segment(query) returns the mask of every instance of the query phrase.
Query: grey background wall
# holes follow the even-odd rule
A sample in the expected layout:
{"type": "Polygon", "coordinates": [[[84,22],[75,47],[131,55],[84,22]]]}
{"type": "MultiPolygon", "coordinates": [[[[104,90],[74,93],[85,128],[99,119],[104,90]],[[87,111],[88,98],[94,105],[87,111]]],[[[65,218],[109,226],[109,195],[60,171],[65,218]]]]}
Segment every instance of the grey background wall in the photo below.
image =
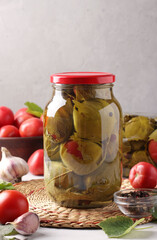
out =
{"type": "Polygon", "coordinates": [[[43,108],[51,96],[51,85],[49,81],[50,75],[57,72],[72,71],[104,71],[116,74],[116,81],[114,89],[115,95],[120,102],[124,112],[145,112],[157,115],[157,43],[157,0],[47,0],[0,0],[0,105],[4,105],[11,108],[15,111],[24,106],[24,101],[30,101],[38,103],[43,108]]]}

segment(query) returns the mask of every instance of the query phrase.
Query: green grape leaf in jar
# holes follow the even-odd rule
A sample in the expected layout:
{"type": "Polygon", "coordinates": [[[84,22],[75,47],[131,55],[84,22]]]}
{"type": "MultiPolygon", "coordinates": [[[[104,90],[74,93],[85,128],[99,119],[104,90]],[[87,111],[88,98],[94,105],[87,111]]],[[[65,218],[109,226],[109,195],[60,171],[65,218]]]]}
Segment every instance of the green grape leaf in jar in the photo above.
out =
{"type": "Polygon", "coordinates": [[[114,111],[111,105],[106,101],[102,99],[96,99],[94,100],[84,101],[82,102],[74,101],[74,108],[73,115],[74,123],[74,127],[77,133],[80,138],[90,139],[90,140],[98,142],[98,141],[102,141],[105,139],[109,139],[112,133],[114,127],[115,121],[115,116],[114,111]]]}
{"type": "Polygon", "coordinates": [[[69,171],[64,174],[59,176],[54,179],[54,183],[55,187],[63,189],[69,189],[70,192],[71,189],[75,189],[75,191],[79,191],[84,190],[84,186],[82,181],[82,177],[78,175],[77,175],[71,171],[69,171]]]}
{"type": "Polygon", "coordinates": [[[45,164],[45,170],[44,168],[45,174],[45,178],[46,186],[50,187],[48,188],[55,186],[60,188],[67,189],[67,188],[72,186],[72,182],[70,182],[69,173],[73,172],[72,171],[66,168],[61,162],[52,161],[45,164]]]}
{"type": "MultiPolygon", "coordinates": [[[[49,157],[50,160],[57,160],[56,158],[56,154],[59,153],[59,144],[55,143],[54,142],[54,141],[51,135],[45,133],[44,136],[44,148],[46,152],[48,157],[49,157]]],[[[59,160],[59,155],[58,158],[59,160]]]]}
{"type": "Polygon", "coordinates": [[[93,190],[98,193],[96,189],[95,190],[95,186],[99,186],[104,188],[103,193],[107,191],[108,189],[108,192],[113,194],[113,189],[119,190],[121,183],[121,161],[120,154],[118,153],[113,162],[109,163],[104,161],[95,171],[85,176],[84,177],[85,185],[89,192],[91,191],[92,192],[93,190]]]}
{"type": "Polygon", "coordinates": [[[80,139],[75,136],[74,140],[72,139],[71,139],[64,143],[60,145],[60,153],[62,161],[66,167],[74,172],[79,175],[84,175],[88,174],[98,168],[102,163],[103,159],[101,146],[89,140],[80,139]]]}
{"type": "Polygon", "coordinates": [[[73,99],[75,99],[75,94],[73,90],[74,89],[70,87],[68,88],[62,89],[62,90],[61,94],[64,99],[67,100],[68,98],[73,99]]]}
{"type": "Polygon", "coordinates": [[[154,129],[154,127],[152,123],[150,122],[148,117],[140,116],[136,117],[135,117],[128,121],[125,125],[125,137],[130,140],[137,140],[135,141],[142,140],[147,140],[148,137],[154,129]]]}
{"type": "Polygon", "coordinates": [[[46,129],[49,135],[51,135],[53,143],[59,143],[65,141],[71,134],[73,130],[73,121],[72,117],[73,107],[70,99],[67,99],[67,100],[66,104],[58,109],[54,117],[48,116],[46,117],[45,126],[46,129]]]}
{"type": "MultiPolygon", "coordinates": [[[[66,205],[67,201],[69,203],[69,199],[71,199],[73,205],[74,203],[74,199],[78,200],[78,201],[85,197],[86,198],[88,198],[84,192],[85,188],[84,189],[84,184],[83,177],[76,174],[64,166],[63,163],[59,162],[51,161],[52,162],[48,162],[45,166],[45,183],[46,189],[49,194],[53,199],[54,200],[58,202],[59,204],[64,205],[63,202],[64,201],[66,206],[70,205],[68,204],[66,205]]],[[[76,205],[77,207],[78,203],[76,200],[76,205]]]]}
{"type": "Polygon", "coordinates": [[[86,85],[88,86],[77,85],[75,87],[74,85],[74,90],[76,97],[76,99],[77,101],[88,100],[95,98],[95,94],[96,94],[95,88],[91,85],[92,86],[86,85]]]}

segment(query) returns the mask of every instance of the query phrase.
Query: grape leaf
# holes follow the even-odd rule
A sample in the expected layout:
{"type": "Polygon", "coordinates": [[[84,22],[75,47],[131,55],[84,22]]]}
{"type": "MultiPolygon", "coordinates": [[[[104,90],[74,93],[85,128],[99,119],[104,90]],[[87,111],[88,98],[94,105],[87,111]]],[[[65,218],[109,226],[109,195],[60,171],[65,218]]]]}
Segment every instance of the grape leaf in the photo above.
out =
{"type": "Polygon", "coordinates": [[[8,234],[12,232],[14,228],[11,224],[7,225],[0,225],[0,237],[1,237],[8,234]]]}
{"type": "Polygon", "coordinates": [[[111,238],[115,238],[120,237],[128,233],[140,223],[145,219],[143,218],[142,218],[138,220],[134,223],[134,221],[128,217],[124,216],[119,216],[115,217],[111,217],[103,221],[98,224],[107,235],[111,238]]]}
{"type": "MultiPolygon", "coordinates": [[[[5,236],[9,236],[13,237],[15,235],[19,234],[14,228],[12,231],[6,234],[5,235],[5,236]]],[[[12,226],[14,227],[13,224],[12,226]]]]}
{"type": "Polygon", "coordinates": [[[25,102],[25,106],[26,105],[28,109],[27,108],[27,112],[37,117],[40,117],[43,113],[43,109],[39,106],[36,104],[32,102],[25,102]]]}
{"type": "Polygon", "coordinates": [[[13,185],[11,184],[13,183],[2,181],[4,180],[0,180],[0,190],[9,190],[7,189],[11,190],[9,189],[15,189],[13,185]]]}

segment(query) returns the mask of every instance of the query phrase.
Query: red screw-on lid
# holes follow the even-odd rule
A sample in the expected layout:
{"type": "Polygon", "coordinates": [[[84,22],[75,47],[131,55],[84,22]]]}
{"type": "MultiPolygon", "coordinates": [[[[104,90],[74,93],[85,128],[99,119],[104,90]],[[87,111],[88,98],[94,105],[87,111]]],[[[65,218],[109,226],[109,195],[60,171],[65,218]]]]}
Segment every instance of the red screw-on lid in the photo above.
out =
{"type": "Polygon", "coordinates": [[[59,84],[102,84],[113,83],[115,80],[115,75],[111,74],[112,73],[100,72],[66,72],[64,73],[60,73],[51,75],[50,79],[52,83],[59,84]]]}

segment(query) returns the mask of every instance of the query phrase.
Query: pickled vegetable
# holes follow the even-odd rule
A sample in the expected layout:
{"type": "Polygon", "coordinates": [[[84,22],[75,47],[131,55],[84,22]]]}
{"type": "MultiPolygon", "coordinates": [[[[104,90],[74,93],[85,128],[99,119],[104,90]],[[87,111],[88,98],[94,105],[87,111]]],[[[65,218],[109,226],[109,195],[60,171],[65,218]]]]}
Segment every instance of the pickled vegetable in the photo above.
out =
{"type": "MultiPolygon", "coordinates": [[[[55,143],[54,142],[52,136],[49,134],[46,135],[45,133],[44,146],[45,150],[46,148],[46,153],[51,160],[53,159],[54,161],[54,157],[58,152],[59,154],[59,148],[60,150],[59,144],[55,143]]],[[[60,156],[59,157],[60,159],[60,156]]]]}
{"type": "Polygon", "coordinates": [[[123,143],[123,151],[126,152],[136,151],[141,150],[145,150],[146,146],[146,142],[141,140],[137,141],[135,141],[129,140],[131,141],[124,140],[123,143]]]}
{"type": "Polygon", "coordinates": [[[83,208],[98,207],[108,203],[112,201],[114,192],[120,189],[121,181],[121,162],[122,158],[121,143],[122,136],[121,133],[121,109],[114,98],[107,98],[107,100],[100,98],[96,98],[97,95],[101,96],[104,89],[106,96],[110,96],[110,88],[105,88],[93,86],[87,86],[77,85],[75,86],[71,86],[71,89],[61,88],[58,96],[62,96],[64,100],[59,108],[51,103],[46,107],[44,115],[44,140],[45,160],[44,173],[46,190],[53,200],[62,206],[69,207],[83,208]],[[50,112],[55,112],[54,116],[50,112]],[[51,107],[53,107],[53,111],[51,111],[51,107]]]}
{"type": "Polygon", "coordinates": [[[73,128],[72,111],[73,111],[72,104],[70,99],[67,99],[67,100],[66,104],[58,109],[55,114],[53,118],[53,116],[47,116],[45,122],[45,128],[49,135],[51,135],[52,141],[55,143],[60,143],[64,141],[69,137],[72,132],[73,128]]]}
{"type": "Polygon", "coordinates": [[[91,86],[86,86],[78,85],[74,87],[74,90],[77,102],[78,101],[87,100],[94,99],[96,94],[96,92],[95,88],[91,86]]]}
{"type": "Polygon", "coordinates": [[[85,176],[80,176],[76,174],[72,171],[68,171],[68,169],[64,167],[62,163],[52,162],[52,160],[49,167],[45,166],[45,176],[47,176],[45,180],[47,190],[49,194],[50,194],[54,201],[56,201],[63,206],[84,207],[88,208],[93,206],[93,201],[101,201],[98,203],[104,205],[104,194],[106,201],[110,201],[115,191],[119,190],[121,183],[120,173],[121,169],[119,156],[118,154],[113,162],[109,164],[104,162],[97,170],[90,174],[84,175],[85,176]],[[51,169],[51,177],[49,175],[51,169]],[[112,172],[110,171],[112,167],[112,172]]]}
{"type": "Polygon", "coordinates": [[[60,146],[60,153],[62,161],[66,167],[71,170],[77,174],[80,175],[85,175],[90,173],[94,171],[102,164],[104,156],[102,156],[102,151],[101,147],[97,144],[93,142],[88,140],[80,139],[75,137],[75,140],[70,140],[60,146]]]}
{"type": "Polygon", "coordinates": [[[123,172],[123,176],[128,177],[129,173],[129,170],[136,164],[142,161],[143,162],[147,162],[152,164],[157,167],[150,157],[148,150],[148,145],[149,141],[157,135],[156,132],[156,127],[157,127],[156,123],[156,119],[151,117],[138,115],[124,115],[123,128],[123,167],[124,171],[123,172]]]}
{"type": "Polygon", "coordinates": [[[150,134],[153,130],[153,125],[149,120],[149,118],[143,116],[139,116],[131,119],[126,123],[125,128],[125,137],[130,139],[133,140],[146,140],[150,134]]]}
{"type": "Polygon", "coordinates": [[[137,151],[133,152],[132,156],[132,160],[130,162],[130,167],[131,167],[140,162],[148,162],[152,161],[150,160],[148,155],[147,155],[146,151],[137,151]]]}
{"type": "Polygon", "coordinates": [[[102,140],[107,139],[111,136],[114,126],[116,120],[113,108],[108,102],[102,99],[93,99],[95,100],[84,101],[82,102],[74,101],[74,108],[73,115],[74,123],[74,127],[77,133],[80,138],[90,139],[94,141],[104,141],[102,140]]]}

